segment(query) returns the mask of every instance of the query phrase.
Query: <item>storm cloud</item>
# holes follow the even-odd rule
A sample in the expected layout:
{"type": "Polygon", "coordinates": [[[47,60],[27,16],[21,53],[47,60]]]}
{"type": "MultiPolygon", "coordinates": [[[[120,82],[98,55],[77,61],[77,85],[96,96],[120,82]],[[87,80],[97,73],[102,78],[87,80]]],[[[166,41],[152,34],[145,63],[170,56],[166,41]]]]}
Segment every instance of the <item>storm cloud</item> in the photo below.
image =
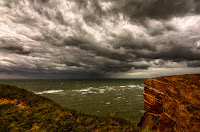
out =
{"type": "Polygon", "coordinates": [[[153,69],[168,69],[172,68],[179,69],[181,74],[181,69],[188,68],[192,68],[189,73],[196,73],[200,71],[200,67],[199,63],[200,59],[200,4],[199,0],[136,0],[97,0],[21,0],[16,1],[10,0],[0,0],[0,74],[16,75],[21,75],[30,78],[35,78],[39,77],[46,78],[89,78],[94,77],[98,78],[111,77],[134,77],[134,73],[143,75],[143,72],[148,72],[153,69]],[[128,75],[133,74],[133,76],[128,75]]]}

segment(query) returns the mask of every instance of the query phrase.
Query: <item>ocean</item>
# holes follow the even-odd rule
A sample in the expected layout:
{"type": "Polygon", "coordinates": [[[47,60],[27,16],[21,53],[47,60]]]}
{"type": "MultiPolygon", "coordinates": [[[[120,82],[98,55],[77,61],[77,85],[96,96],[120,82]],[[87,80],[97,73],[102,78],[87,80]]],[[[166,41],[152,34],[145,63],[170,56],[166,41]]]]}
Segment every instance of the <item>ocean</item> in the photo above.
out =
{"type": "Polygon", "coordinates": [[[109,116],[112,112],[115,115],[113,116],[123,118],[137,122],[139,121],[142,116],[144,112],[144,100],[143,96],[144,84],[144,79],[88,79],[79,80],[0,80],[0,83],[3,84],[16,85],[14,86],[22,87],[39,95],[44,96],[51,99],[57,103],[65,107],[81,112],[88,114],[93,114],[103,116],[109,116]]]}

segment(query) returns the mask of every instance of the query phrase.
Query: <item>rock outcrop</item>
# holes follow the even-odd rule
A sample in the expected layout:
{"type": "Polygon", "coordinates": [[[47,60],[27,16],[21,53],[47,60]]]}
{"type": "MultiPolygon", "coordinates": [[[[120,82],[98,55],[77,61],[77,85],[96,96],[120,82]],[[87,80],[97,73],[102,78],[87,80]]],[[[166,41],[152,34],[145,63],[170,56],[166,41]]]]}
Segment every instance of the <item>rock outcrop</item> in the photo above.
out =
{"type": "Polygon", "coordinates": [[[145,79],[145,85],[143,94],[144,96],[145,113],[141,120],[139,124],[142,128],[145,128],[151,130],[155,130],[159,132],[186,132],[184,131],[193,132],[200,132],[200,74],[194,74],[192,75],[181,75],[177,76],[159,77],[154,78],[150,79],[145,79]]]}

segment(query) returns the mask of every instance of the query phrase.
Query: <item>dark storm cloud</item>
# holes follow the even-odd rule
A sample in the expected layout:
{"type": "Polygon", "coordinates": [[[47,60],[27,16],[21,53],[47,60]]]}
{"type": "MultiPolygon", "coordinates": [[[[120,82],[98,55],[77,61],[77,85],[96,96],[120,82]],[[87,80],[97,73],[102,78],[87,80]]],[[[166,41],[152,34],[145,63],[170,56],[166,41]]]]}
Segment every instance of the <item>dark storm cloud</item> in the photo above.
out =
{"type": "Polygon", "coordinates": [[[143,38],[142,37],[140,38],[135,38],[134,35],[133,37],[131,32],[130,32],[126,32],[125,34],[121,34],[116,36],[114,35],[115,40],[113,41],[115,42],[109,42],[112,43],[114,48],[117,49],[123,48],[127,50],[132,49],[137,50],[141,50],[141,49],[145,50],[154,51],[156,50],[156,45],[154,45],[149,42],[143,38]]]}
{"type": "Polygon", "coordinates": [[[84,50],[88,52],[88,53],[92,53],[96,55],[96,56],[100,56],[111,59],[116,60],[122,61],[126,61],[127,58],[128,60],[128,56],[123,53],[121,53],[117,51],[110,49],[107,47],[103,47],[99,45],[99,44],[94,41],[79,37],[70,37],[67,39],[65,39],[64,44],[68,46],[71,46],[81,48],[79,49],[84,50]]]}
{"type": "Polygon", "coordinates": [[[187,63],[188,67],[200,67],[200,61],[198,60],[199,61],[195,60],[197,61],[190,61],[187,63]]]}
{"type": "Polygon", "coordinates": [[[200,14],[200,1],[198,0],[194,0],[195,10],[194,8],[195,13],[200,14]]]}
{"type": "MultiPolygon", "coordinates": [[[[82,53],[85,52],[88,54],[86,58],[81,57],[79,61],[80,62],[85,63],[88,65],[86,66],[81,65],[83,66],[81,67],[94,66],[92,72],[98,73],[99,71],[102,72],[126,72],[135,67],[138,69],[140,68],[140,65],[135,65],[131,64],[128,62],[131,58],[131,56],[125,54],[115,50],[116,49],[109,49],[108,47],[104,47],[98,46],[98,43],[96,43],[93,41],[78,37],[71,37],[67,39],[65,39],[64,44],[71,47],[75,47],[80,49],[82,53]],[[100,58],[102,59],[99,59],[100,58]]],[[[145,66],[141,65],[141,68],[148,68],[148,66],[145,66]]],[[[67,65],[69,64],[67,63],[66,63],[67,65]]]]}
{"type": "Polygon", "coordinates": [[[101,25],[102,21],[98,16],[94,14],[86,13],[83,17],[84,21],[89,24],[94,24],[94,23],[98,25],[101,25]]]}
{"type": "Polygon", "coordinates": [[[139,18],[140,19],[150,18],[157,19],[168,19],[175,16],[183,16],[188,13],[199,13],[199,6],[198,6],[200,2],[197,0],[175,0],[177,1],[171,0],[126,0],[122,2],[123,1],[117,0],[119,1],[111,1],[115,3],[115,5],[112,10],[115,12],[119,12],[120,11],[124,13],[125,17],[127,17],[134,20],[139,18]]]}
{"type": "Polygon", "coordinates": [[[13,46],[15,45],[12,46],[11,44],[10,46],[2,47],[1,48],[2,52],[3,50],[7,50],[4,52],[9,52],[18,54],[22,54],[26,55],[27,53],[27,55],[31,53],[30,51],[26,51],[23,47],[19,46],[13,46]]]}
{"type": "Polygon", "coordinates": [[[191,47],[190,47],[179,45],[171,45],[173,46],[168,47],[170,48],[162,49],[158,55],[154,55],[155,58],[160,58],[168,60],[180,61],[187,60],[200,60],[200,52],[196,52],[195,54],[194,50],[193,52],[191,47]]]}
{"type": "Polygon", "coordinates": [[[137,58],[142,58],[154,60],[155,59],[170,60],[176,62],[186,61],[195,60],[200,60],[200,52],[194,52],[192,48],[192,47],[180,45],[173,44],[171,45],[167,45],[162,47],[162,49],[158,49],[157,51],[151,52],[145,52],[142,50],[136,51],[134,50],[130,51],[130,53],[136,55],[137,58]]]}
{"type": "MultiPolygon", "coordinates": [[[[198,0],[175,0],[177,1],[171,0],[123,0],[125,1],[117,0],[107,0],[109,1],[101,0],[95,0],[91,1],[93,9],[91,14],[91,12],[84,17],[87,22],[91,21],[89,22],[99,23],[100,21],[98,17],[103,15],[108,16],[113,15],[117,15],[120,13],[122,13],[124,17],[134,22],[139,20],[141,22],[145,22],[146,18],[155,19],[164,19],[166,20],[175,17],[184,16],[190,14],[199,14],[200,12],[200,1],[198,0]],[[102,10],[102,8],[99,4],[99,2],[112,2],[112,6],[109,7],[106,11],[102,10]]],[[[90,2],[87,0],[76,0],[76,1],[80,6],[80,7],[88,9],[88,6],[90,2]]],[[[165,27],[169,29],[171,27],[165,27]]]]}
{"type": "Polygon", "coordinates": [[[148,70],[150,68],[166,68],[170,67],[174,68],[183,66],[199,68],[200,52],[200,28],[197,23],[200,23],[199,9],[200,2],[197,0],[126,0],[65,0],[25,0],[21,1],[3,0],[0,3],[0,73],[4,73],[8,74],[15,73],[24,75],[42,76],[45,78],[50,78],[103,77],[109,77],[116,73],[127,73],[139,70],[148,70]]]}
{"type": "Polygon", "coordinates": [[[1,38],[0,41],[0,51],[5,52],[15,53],[18,54],[27,55],[31,53],[31,51],[27,49],[26,49],[21,45],[18,43],[15,42],[20,40],[15,39],[11,39],[1,38]]]}
{"type": "Polygon", "coordinates": [[[167,21],[160,21],[158,24],[152,25],[148,22],[150,21],[147,21],[143,22],[144,27],[147,29],[149,35],[153,36],[157,36],[162,35],[167,32],[173,31],[177,31],[176,27],[167,23],[165,22],[167,21]]]}

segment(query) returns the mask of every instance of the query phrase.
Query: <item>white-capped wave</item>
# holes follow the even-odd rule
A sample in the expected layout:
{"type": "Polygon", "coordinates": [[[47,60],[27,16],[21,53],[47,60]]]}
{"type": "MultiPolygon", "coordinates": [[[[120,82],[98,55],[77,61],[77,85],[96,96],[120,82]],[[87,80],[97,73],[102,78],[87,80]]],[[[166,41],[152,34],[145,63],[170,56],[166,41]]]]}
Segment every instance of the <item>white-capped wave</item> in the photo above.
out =
{"type": "Polygon", "coordinates": [[[89,88],[84,89],[72,90],[73,92],[77,92],[83,94],[90,94],[88,93],[92,94],[90,93],[96,93],[94,94],[99,93],[104,93],[106,89],[98,88],[89,87],[89,88]]]}
{"type": "Polygon", "coordinates": [[[140,86],[137,88],[141,89],[144,89],[144,86],[140,86]]]}
{"type": "Polygon", "coordinates": [[[132,88],[138,87],[138,85],[130,85],[127,87],[132,88]]]}
{"type": "Polygon", "coordinates": [[[90,88],[83,89],[73,90],[71,91],[80,92],[87,92],[91,90],[91,86],[90,88]]]}
{"type": "Polygon", "coordinates": [[[105,89],[99,89],[99,93],[104,93],[105,91],[105,89]]]}
{"type": "Polygon", "coordinates": [[[77,91],[83,92],[87,92],[91,90],[91,88],[86,88],[88,89],[83,89],[77,91]]]}
{"type": "Polygon", "coordinates": [[[106,102],[106,105],[109,105],[110,103],[111,102],[106,102]]]}
{"type": "Polygon", "coordinates": [[[129,88],[135,88],[144,89],[144,86],[138,85],[128,85],[129,88]]]}
{"type": "Polygon", "coordinates": [[[46,94],[44,93],[48,94],[51,94],[63,92],[65,90],[48,90],[46,91],[38,92],[35,94],[46,94]]]}

